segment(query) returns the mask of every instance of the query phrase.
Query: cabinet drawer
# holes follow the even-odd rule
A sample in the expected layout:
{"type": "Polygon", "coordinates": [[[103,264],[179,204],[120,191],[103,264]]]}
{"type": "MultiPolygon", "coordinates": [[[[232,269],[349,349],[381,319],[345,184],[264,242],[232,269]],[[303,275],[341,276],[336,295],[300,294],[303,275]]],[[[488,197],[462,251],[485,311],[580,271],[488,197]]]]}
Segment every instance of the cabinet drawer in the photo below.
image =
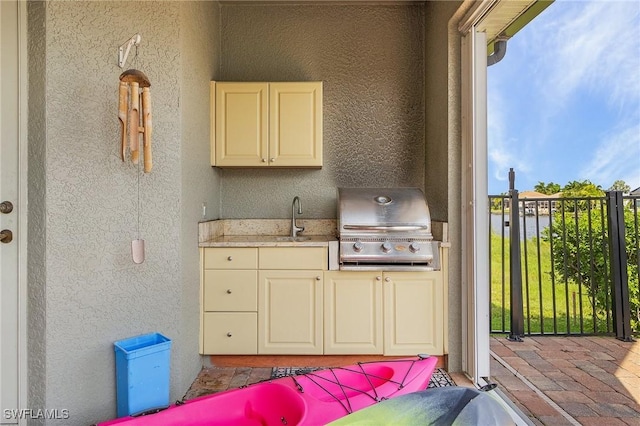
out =
{"type": "Polygon", "coordinates": [[[257,270],[204,270],[204,311],[257,311],[257,270]]]}
{"type": "Polygon", "coordinates": [[[259,250],[259,269],[302,270],[328,270],[328,249],[324,247],[261,247],[259,250]]]}
{"type": "Polygon", "coordinates": [[[257,248],[235,248],[221,247],[219,248],[206,248],[204,252],[204,269],[256,269],[258,255],[257,248]]]}
{"type": "Polygon", "coordinates": [[[204,330],[203,343],[203,354],[257,354],[257,313],[253,312],[223,313],[212,312],[214,313],[205,313],[203,323],[204,330]]]}

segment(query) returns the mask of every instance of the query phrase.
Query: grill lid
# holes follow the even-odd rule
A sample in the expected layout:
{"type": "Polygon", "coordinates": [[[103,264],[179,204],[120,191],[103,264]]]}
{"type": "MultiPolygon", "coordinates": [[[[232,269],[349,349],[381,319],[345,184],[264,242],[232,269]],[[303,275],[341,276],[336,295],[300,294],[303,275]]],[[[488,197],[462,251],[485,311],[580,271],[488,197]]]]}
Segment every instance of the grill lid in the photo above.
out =
{"type": "Polygon", "coordinates": [[[409,234],[414,237],[432,239],[430,213],[424,196],[420,188],[338,188],[338,231],[341,237],[347,237],[353,235],[391,234],[401,236],[409,234]]]}

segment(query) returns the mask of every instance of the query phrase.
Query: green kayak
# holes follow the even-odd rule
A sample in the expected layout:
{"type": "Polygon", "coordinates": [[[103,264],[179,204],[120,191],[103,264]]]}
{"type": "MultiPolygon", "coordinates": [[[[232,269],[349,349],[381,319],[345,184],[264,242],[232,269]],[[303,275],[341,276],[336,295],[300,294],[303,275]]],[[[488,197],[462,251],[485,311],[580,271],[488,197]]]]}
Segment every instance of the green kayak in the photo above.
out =
{"type": "Polygon", "coordinates": [[[503,407],[489,392],[485,392],[471,388],[453,386],[436,388],[411,393],[382,401],[370,407],[357,411],[329,424],[333,426],[370,425],[380,426],[387,425],[399,426],[434,425],[442,426],[451,425],[478,425],[489,426],[516,425],[510,414],[503,407]]]}

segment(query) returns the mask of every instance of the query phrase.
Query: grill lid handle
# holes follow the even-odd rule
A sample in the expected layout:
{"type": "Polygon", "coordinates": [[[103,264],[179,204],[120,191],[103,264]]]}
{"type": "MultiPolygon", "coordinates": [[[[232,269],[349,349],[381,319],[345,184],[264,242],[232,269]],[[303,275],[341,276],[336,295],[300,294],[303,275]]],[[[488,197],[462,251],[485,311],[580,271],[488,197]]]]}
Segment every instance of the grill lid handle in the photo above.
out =
{"type": "Polygon", "coordinates": [[[370,225],[343,225],[342,228],[346,230],[359,230],[382,231],[409,231],[428,230],[430,226],[424,225],[376,225],[378,226],[370,225]]]}

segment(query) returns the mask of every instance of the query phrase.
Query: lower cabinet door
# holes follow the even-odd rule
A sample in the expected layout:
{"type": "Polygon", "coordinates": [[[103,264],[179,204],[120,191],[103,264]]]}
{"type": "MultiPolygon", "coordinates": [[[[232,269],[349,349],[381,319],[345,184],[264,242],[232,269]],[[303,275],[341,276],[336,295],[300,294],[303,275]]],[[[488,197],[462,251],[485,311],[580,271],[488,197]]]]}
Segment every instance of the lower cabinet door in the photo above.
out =
{"type": "Polygon", "coordinates": [[[441,275],[437,272],[385,272],[383,282],[384,306],[384,355],[415,355],[419,353],[426,353],[432,355],[442,355],[444,351],[443,328],[443,289],[441,275]]]}
{"type": "Polygon", "coordinates": [[[203,353],[208,355],[213,354],[257,354],[257,312],[208,312],[204,313],[203,324],[203,353]]]}
{"type": "Polygon", "coordinates": [[[383,354],[382,297],[382,271],[374,272],[331,271],[324,273],[324,354],[383,354]]]}
{"type": "Polygon", "coordinates": [[[323,280],[322,271],[291,270],[265,270],[259,272],[258,297],[258,354],[323,354],[322,329],[322,290],[323,280]]]}

